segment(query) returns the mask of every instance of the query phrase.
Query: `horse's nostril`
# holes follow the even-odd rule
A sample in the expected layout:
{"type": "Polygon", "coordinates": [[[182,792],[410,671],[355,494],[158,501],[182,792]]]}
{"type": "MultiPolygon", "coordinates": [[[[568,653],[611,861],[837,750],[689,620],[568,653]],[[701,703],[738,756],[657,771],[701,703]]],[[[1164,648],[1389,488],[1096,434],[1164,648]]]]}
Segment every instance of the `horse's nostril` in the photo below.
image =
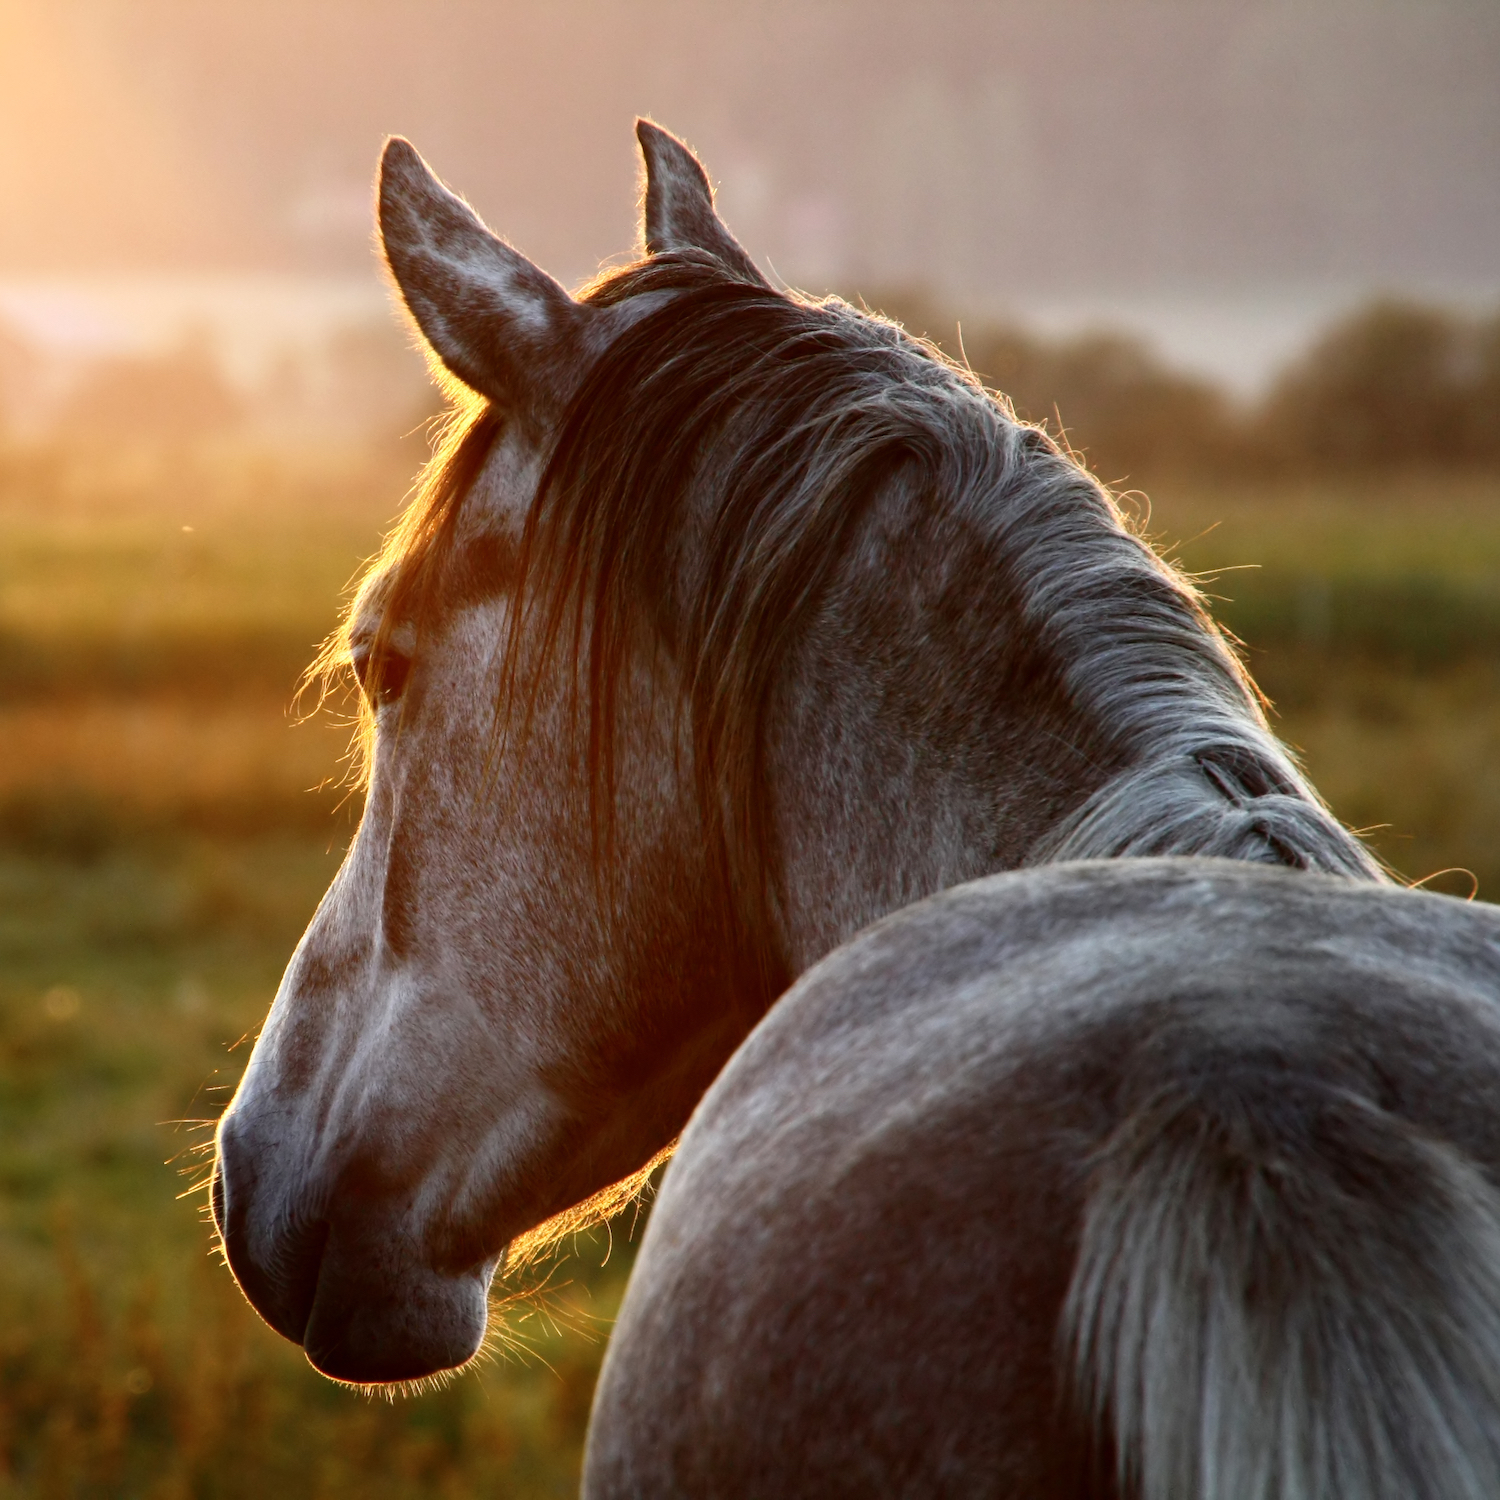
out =
{"type": "Polygon", "coordinates": [[[212,1185],[213,1213],[229,1266],[245,1297],[272,1328],[293,1342],[301,1344],[316,1293],[329,1227],[323,1222],[296,1224],[278,1220],[270,1224],[257,1221],[257,1205],[264,1219],[266,1205],[256,1203],[259,1178],[247,1162],[244,1145],[227,1131],[222,1131],[212,1185]]]}

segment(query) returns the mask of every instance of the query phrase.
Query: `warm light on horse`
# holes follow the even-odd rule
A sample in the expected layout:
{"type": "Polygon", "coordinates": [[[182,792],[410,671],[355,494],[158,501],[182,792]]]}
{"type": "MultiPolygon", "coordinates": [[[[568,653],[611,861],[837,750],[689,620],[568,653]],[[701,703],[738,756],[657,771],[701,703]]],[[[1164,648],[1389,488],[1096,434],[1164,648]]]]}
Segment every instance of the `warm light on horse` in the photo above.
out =
{"type": "Polygon", "coordinates": [[[369,715],[367,805],[356,841],[294,956],[220,1135],[214,1213],[245,1295],[324,1372],[356,1383],[407,1380],[464,1363],[483,1339],[489,1281],[504,1256],[620,1201],[681,1134],[598,1388],[585,1484],[589,1495],[849,1495],[1473,1497],[1500,1491],[1500,914],[1393,886],[1308,786],[1192,587],[1130,531],[1096,480],[965,373],[881,318],[774,290],[717,217],[705,173],[680,141],[645,123],[644,258],[572,295],[485,228],[400,139],[385,149],[380,225],[391,274],[434,358],[470,392],[419,497],[362,589],[334,656],[353,667],[369,715]]]}

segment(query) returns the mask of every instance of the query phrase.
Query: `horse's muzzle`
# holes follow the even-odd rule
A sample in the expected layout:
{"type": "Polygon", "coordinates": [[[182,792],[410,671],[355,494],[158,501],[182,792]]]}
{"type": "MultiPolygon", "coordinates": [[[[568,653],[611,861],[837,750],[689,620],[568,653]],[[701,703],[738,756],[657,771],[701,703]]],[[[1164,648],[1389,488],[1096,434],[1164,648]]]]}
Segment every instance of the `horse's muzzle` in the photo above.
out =
{"type": "Polygon", "coordinates": [[[435,1270],[420,1253],[420,1238],[395,1206],[372,1197],[354,1173],[317,1195],[321,1212],[300,1216],[283,1202],[270,1209],[252,1145],[230,1116],[222,1123],[212,1191],[213,1213],[231,1270],[251,1305],[274,1330],[303,1347],[312,1365],[331,1377],[360,1384],[381,1384],[416,1379],[464,1364],[481,1347],[487,1320],[488,1287],[496,1262],[492,1260],[455,1275],[435,1270]]]}

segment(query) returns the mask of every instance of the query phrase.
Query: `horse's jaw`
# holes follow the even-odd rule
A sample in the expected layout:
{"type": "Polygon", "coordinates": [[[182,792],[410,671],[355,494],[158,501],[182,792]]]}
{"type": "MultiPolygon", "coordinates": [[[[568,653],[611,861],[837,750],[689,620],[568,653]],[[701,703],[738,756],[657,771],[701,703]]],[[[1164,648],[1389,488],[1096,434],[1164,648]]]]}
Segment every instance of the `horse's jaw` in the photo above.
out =
{"type": "Polygon", "coordinates": [[[370,935],[370,880],[356,849],[294,956],[235,1097],[220,1123],[212,1208],[226,1258],[247,1299],[273,1329],[302,1347],[315,1367],[334,1378],[363,1385],[416,1380],[466,1363],[484,1345],[488,1285],[513,1240],[547,1244],[549,1222],[602,1194],[600,1214],[624,1200],[610,1186],[634,1179],[681,1130],[693,1105],[756,1016],[730,1013],[658,1059],[640,1096],[616,1101],[593,1074],[575,1079],[564,1065],[571,1059],[535,1013],[525,1025],[518,997],[544,991],[542,981],[462,962],[454,943],[396,958],[370,935]]]}

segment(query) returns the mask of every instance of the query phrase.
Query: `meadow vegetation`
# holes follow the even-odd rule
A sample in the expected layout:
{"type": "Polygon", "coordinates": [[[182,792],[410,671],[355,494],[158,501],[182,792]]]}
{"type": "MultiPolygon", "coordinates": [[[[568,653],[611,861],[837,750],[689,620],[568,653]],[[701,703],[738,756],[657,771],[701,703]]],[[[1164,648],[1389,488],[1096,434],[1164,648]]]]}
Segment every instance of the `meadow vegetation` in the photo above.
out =
{"type": "MultiPolygon", "coordinates": [[[[574,1491],[586,1412],[609,1321],[630,1265],[629,1221],[549,1269],[546,1291],[501,1311],[508,1346],[443,1389],[392,1404],[335,1387],[262,1326],[213,1254],[202,1189],[211,1123],[235,1083],[282,966],[336,867],[358,808],[340,784],[346,737],[336,707],[300,724],[290,710],[298,674],[331,627],[348,582],[398,509],[420,451],[256,447],[218,427],[134,446],[120,437],[0,447],[0,1496],[280,1497],[563,1496],[574,1491]]],[[[1378,852],[1405,878],[1471,871],[1482,900],[1500,897],[1500,476],[1476,458],[1443,467],[1409,455],[1402,464],[1231,464],[1185,460],[1181,443],[1137,467],[1099,464],[1110,478],[1149,479],[1150,501],[1127,495],[1138,525],[1203,581],[1218,613],[1241,638],[1281,731],[1342,817],[1369,830],[1378,852]]],[[[1468,894],[1470,874],[1438,875],[1439,889],[1468,894]]]]}

